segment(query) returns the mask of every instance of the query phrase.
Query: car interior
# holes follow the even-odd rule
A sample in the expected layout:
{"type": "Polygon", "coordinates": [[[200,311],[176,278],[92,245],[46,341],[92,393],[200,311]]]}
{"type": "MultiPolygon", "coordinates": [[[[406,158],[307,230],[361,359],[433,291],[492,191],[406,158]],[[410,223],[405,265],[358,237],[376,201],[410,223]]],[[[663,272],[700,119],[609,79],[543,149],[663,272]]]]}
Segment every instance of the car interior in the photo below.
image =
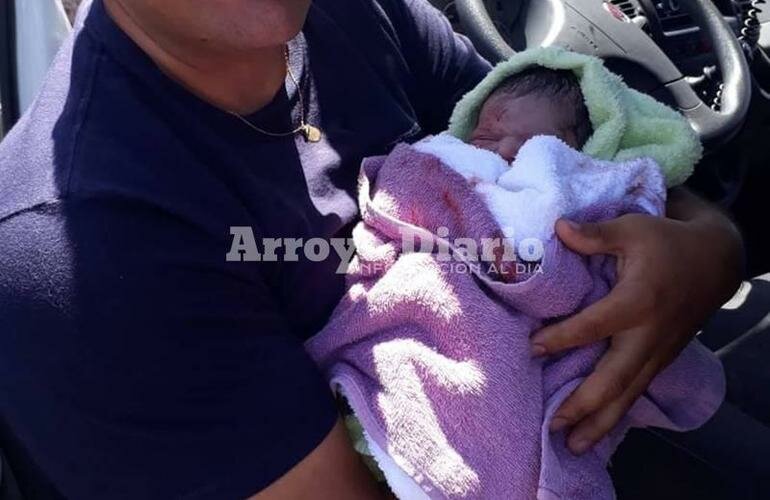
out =
{"type": "MultiPolygon", "coordinates": [[[[747,255],[746,278],[770,272],[770,239],[765,234],[768,224],[762,215],[770,212],[770,146],[764,142],[770,135],[770,4],[756,0],[430,0],[448,17],[456,31],[468,37],[480,53],[492,62],[501,61],[517,51],[538,46],[555,45],[601,58],[632,87],[681,110],[703,142],[706,153],[687,185],[728,212],[743,232],[747,255]]],[[[612,464],[619,498],[650,498],[649,477],[656,477],[656,481],[670,481],[671,498],[748,498],[737,493],[733,481],[723,478],[686,451],[662,440],[652,443],[632,433],[624,446],[637,448],[633,459],[619,458],[612,464]],[[697,485],[668,476],[665,471],[684,466],[699,472],[697,485]],[[655,476],[638,473],[646,468],[658,471],[655,476]]],[[[39,45],[54,43],[40,30],[23,30],[19,21],[20,5],[34,3],[30,0],[0,1],[0,139],[19,117],[26,104],[20,97],[36,82],[19,78],[27,59],[19,56],[20,43],[33,48],[35,43],[20,37],[40,36],[39,45]]],[[[51,0],[50,31],[60,32],[66,9],[51,0]]],[[[76,2],[65,2],[71,16],[76,2]]],[[[52,50],[45,48],[39,51],[43,57],[52,50]]]]}

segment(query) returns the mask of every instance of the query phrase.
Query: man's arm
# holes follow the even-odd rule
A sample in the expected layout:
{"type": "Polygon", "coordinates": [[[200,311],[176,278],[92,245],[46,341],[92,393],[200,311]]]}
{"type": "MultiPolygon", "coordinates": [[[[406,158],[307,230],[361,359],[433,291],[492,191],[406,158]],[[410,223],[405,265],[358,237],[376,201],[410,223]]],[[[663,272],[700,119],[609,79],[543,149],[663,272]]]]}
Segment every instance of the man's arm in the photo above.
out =
{"type": "Polygon", "coordinates": [[[353,448],[344,425],[339,419],[331,432],[317,448],[287,473],[263,491],[250,498],[254,500],[277,500],[289,498],[296,499],[362,500],[384,498],[393,498],[378,488],[370,473],[353,448]]]}
{"type": "Polygon", "coordinates": [[[745,273],[745,252],[740,231],[728,216],[716,207],[684,187],[679,187],[669,190],[666,211],[667,217],[684,223],[701,238],[710,253],[708,262],[704,261],[706,275],[704,279],[708,290],[718,292],[703,303],[706,307],[704,315],[708,316],[730,298],[736,291],[745,273]]]}

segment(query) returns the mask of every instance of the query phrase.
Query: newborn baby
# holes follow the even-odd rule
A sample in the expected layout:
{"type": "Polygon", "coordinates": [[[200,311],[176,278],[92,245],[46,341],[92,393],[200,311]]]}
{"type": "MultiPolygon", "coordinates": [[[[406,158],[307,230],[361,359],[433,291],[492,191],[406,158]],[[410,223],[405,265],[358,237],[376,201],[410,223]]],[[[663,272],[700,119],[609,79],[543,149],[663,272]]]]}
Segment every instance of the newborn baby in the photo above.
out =
{"type": "MultiPolygon", "coordinates": [[[[575,150],[580,150],[592,134],[589,116],[577,78],[573,72],[566,70],[555,70],[540,66],[535,66],[507,78],[492,92],[481,107],[477,124],[467,141],[478,148],[495,153],[509,165],[513,163],[522,145],[537,135],[556,137],[575,150]]],[[[505,199],[491,184],[499,184],[500,177],[505,172],[498,167],[486,179],[474,174],[465,177],[485,198],[508,238],[523,238],[522,234],[514,235],[514,227],[520,224],[521,218],[505,207],[514,201],[505,199]],[[495,212],[495,206],[502,210],[498,216],[495,212]],[[486,181],[489,185],[480,185],[486,181]]],[[[515,266],[498,258],[488,271],[489,276],[509,283],[517,278],[515,266]]],[[[456,161],[448,160],[461,174],[467,171],[465,166],[456,165],[456,161]]],[[[437,139],[428,138],[425,144],[429,144],[437,139]]],[[[439,143],[445,142],[443,137],[438,139],[439,143]]]]}
{"type": "MultiPolygon", "coordinates": [[[[572,71],[535,66],[505,78],[489,95],[481,105],[476,124],[465,142],[446,133],[427,138],[414,145],[415,149],[434,155],[465,178],[483,198],[502,230],[502,236],[515,248],[505,254],[512,260],[517,242],[523,241],[536,245],[550,237],[549,224],[540,218],[549,208],[553,211],[555,187],[547,174],[570,176],[573,158],[564,158],[563,164],[553,166],[557,170],[548,171],[550,152],[531,152],[532,160],[523,162],[516,173],[508,172],[514,164],[519,151],[526,142],[537,136],[550,137],[563,143],[563,149],[581,150],[593,132],[578,79],[572,71]],[[527,213],[521,213],[520,207],[528,207],[527,213]],[[469,148],[468,143],[478,149],[469,148]]],[[[504,258],[502,251],[497,253],[495,261],[487,264],[484,270],[491,278],[506,282],[516,281],[516,270],[533,269],[519,260],[518,266],[504,258]]],[[[545,146],[541,142],[540,149],[558,147],[552,144],[545,146]]]]}
{"type": "Polygon", "coordinates": [[[359,202],[362,220],[352,233],[357,253],[348,272],[346,293],[324,329],[306,343],[307,351],[351,408],[356,448],[371,457],[399,498],[482,498],[599,500],[615,497],[605,464],[629,427],[653,426],[682,431],[699,426],[714,413],[724,394],[724,381],[717,359],[695,341],[654,381],[617,426],[588,453],[576,457],[566,448],[564,432],[548,430],[555,411],[592,371],[608,345],[603,341],[544,360],[531,358],[530,335],[547,323],[575,313],[605,296],[615,282],[615,261],[604,255],[581,256],[567,249],[554,233],[554,222],[563,217],[579,222],[613,219],[628,212],[663,216],[666,187],[684,181],[701,152],[696,136],[680,114],[630,89],[597,59],[551,47],[523,52],[500,64],[457,105],[448,131],[411,145],[400,144],[387,156],[365,159],[361,172],[359,202]],[[470,248],[500,236],[514,244],[516,258],[541,268],[493,278],[488,268],[453,265],[477,262],[470,248]],[[405,244],[405,233],[421,238],[420,252],[405,244]]]}

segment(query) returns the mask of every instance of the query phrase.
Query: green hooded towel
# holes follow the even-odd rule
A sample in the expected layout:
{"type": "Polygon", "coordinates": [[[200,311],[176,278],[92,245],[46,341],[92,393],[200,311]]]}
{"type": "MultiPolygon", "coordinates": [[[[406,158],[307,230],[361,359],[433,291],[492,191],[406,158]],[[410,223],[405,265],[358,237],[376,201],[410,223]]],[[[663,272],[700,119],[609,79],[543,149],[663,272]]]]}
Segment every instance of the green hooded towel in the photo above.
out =
{"type": "Polygon", "coordinates": [[[695,165],[702,155],[702,147],[696,134],[682,115],[651,97],[629,88],[618,75],[610,72],[598,58],[572,52],[556,47],[543,47],[517,53],[506,61],[501,62],[471,91],[466,94],[455,107],[449,126],[449,133],[466,142],[475,126],[481,107],[489,95],[507,78],[531,66],[538,65],[549,68],[571,70],[578,78],[593,129],[593,133],[584,146],[582,152],[599,159],[621,161],[641,157],[650,157],[659,164],[669,187],[681,184],[690,176],[695,165]]]}

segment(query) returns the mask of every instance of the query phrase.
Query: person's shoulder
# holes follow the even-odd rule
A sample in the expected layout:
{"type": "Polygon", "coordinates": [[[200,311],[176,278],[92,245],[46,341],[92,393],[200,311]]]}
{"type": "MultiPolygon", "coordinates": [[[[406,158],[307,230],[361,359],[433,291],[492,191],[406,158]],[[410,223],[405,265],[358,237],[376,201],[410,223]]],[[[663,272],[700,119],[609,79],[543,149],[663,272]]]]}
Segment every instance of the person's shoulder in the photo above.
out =
{"type": "Polygon", "coordinates": [[[412,2],[408,0],[314,0],[311,14],[320,12],[332,19],[338,24],[345,25],[352,31],[361,30],[371,35],[377,31],[371,31],[374,26],[381,30],[385,30],[389,36],[393,37],[398,35],[399,28],[405,19],[409,17],[412,2]]]}
{"type": "Polygon", "coordinates": [[[145,148],[146,139],[156,132],[163,120],[147,106],[136,88],[136,78],[108,53],[97,39],[84,28],[72,34],[56,57],[36,98],[30,107],[0,144],[0,221],[15,213],[82,194],[89,187],[99,185],[106,191],[120,191],[116,183],[143,177],[136,171],[153,169],[150,161],[137,161],[137,152],[145,148]]]}
{"type": "MultiPolygon", "coordinates": [[[[414,9],[413,0],[314,0],[312,9],[323,11],[335,17],[341,17],[355,19],[355,14],[373,14],[377,15],[377,20],[392,25],[392,21],[402,17],[414,9]]],[[[427,0],[418,0],[418,2],[423,2],[427,3],[427,0]]]]}
{"type": "MultiPolygon", "coordinates": [[[[70,35],[54,59],[34,101],[0,143],[0,220],[18,212],[65,198],[70,194],[73,173],[80,163],[89,161],[88,151],[81,148],[84,133],[98,131],[102,138],[111,136],[120,118],[94,123],[90,114],[93,101],[102,93],[101,100],[108,101],[114,97],[102,95],[111,92],[109,86],[98,83],[105,59],[100,43],[83,30],[77,30],[70,35]]],[[[120,143],[112,143],[111,147],[116,157],[120,157],[120,143]]]]}
{"type": "Polygon", "coordinates": [[[65,43],[54,60],[44,81],[34,101],[0,143],[0,220],[18,211],[57,199],[60,194],[63,180],[68,174],[61,168],[54,172],[54,164],[62,166],[68,165],[75,136],[76,114],[68,101],[70,95],[76,93],[82,96],[83,86],[76,82],[72,82],[72,52],[74,41],[74,34],[65,43]]]}

